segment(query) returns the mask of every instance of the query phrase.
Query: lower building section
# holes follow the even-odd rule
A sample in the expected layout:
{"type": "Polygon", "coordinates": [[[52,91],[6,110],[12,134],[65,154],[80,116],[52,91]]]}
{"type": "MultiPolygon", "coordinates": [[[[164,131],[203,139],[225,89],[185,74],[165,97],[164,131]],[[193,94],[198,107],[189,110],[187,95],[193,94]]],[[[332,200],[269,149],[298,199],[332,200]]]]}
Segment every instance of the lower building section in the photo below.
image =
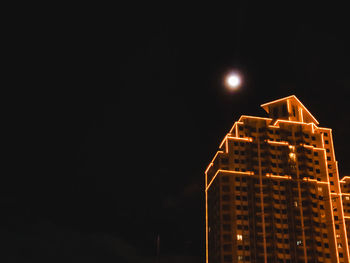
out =
{"type": "Polygon", "coordinates": [[[287,263],[296,262],[338,262],[337,255],[332,251],[337,251],[335,240],[335,232],[331,214],[325,212],[330,210],[329,188],[327,184],[320,184],[316,182],[300,181],[291,180],[290,178],[259,176],[233,172],[222,171],[217,174],[207,193],[211,197],[208,201],[208,256],[209,262],[283,262],[287,263]]]}

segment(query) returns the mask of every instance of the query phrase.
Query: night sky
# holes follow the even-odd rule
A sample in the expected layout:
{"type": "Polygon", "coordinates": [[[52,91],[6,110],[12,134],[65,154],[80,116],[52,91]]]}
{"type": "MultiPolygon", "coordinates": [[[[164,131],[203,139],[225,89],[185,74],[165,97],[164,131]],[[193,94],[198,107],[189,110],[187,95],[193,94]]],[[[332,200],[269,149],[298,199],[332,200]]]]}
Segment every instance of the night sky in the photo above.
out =
{"type": "Polygon", "coordinates": [[[4,113],[14,113],[13,143],[15,163],[10,172],[3,175],[1,190],[2,218],[1,231],[2,251],[0,258],[1,262],[154,262],[156,253],[156,239],[159,234],[161,262],[203,262],[205,242],[204,193],[204,172],[224,136],[241,115],[266,116],[261,104],[290,95],[296,95],[323,126],[333,128],[335,151],[341,176],[350,175],[350,133],[349,100],[350,76],[349,23],[345,7],[339,6],[304,6],[253,4],[250,0],[233,6],[207,6],[202,8],[163,6],[134,7],[130,9],[92,8],[75,10],[69,15],[61,15],[47,23],[43,20],[34,21],[36,26],[22,25],[23,42],[18,45],[19,63],[26,73],[17,75],[19,85],[28,89],[23,93],[16,89],[24,99],[15,103],[4,113]],[[229,92],[223,85],[223,77],[231,69],[238,69],[244,75],[244,83],[240,90],[229,92]]]}

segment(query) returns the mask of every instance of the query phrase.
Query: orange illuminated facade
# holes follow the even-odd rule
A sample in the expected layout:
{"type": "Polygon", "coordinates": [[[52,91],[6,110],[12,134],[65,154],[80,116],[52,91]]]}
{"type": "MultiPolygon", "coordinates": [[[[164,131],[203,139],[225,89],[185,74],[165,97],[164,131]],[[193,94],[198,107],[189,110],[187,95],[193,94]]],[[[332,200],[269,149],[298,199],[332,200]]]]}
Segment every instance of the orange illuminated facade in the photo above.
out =
{"type": "Polygon", "coordinates": [[[335,156],[331,129],[319,127],[319,123],[295,96],[289,96],[260,106],[269,114],[268,118],[248,116],[241,116],[224,138],[217,152],[205,171],[206,227],[206,263],[242,262],[281,262],[285,263],[332,262],[350,263],[347,229],[350,222],[350,177],[339,178],[337,162],[335,156]]]}
{"type": "Polygon", "coordinates": [[[347,236],[349,246],[350,248],[350,176],[345,176],[340,180],[341,192],[338,196],[337,198],[342,199],[343,204],[344,218],[346,226],[347,236]]]}

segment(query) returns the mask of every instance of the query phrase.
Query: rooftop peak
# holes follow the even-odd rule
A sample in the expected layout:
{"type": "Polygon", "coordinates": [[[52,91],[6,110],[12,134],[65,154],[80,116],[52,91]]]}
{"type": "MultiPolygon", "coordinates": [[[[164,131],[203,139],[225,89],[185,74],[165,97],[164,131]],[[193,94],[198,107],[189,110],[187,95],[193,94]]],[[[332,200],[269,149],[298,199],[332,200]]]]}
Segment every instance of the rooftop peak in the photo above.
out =
{"type": "Polygon", "coordinates": [[[287,120],[294,121],[309,123],[313,123],[317,126],[319,123],[308,110],[299,100],[294,94],[290,96],[286,97],[263,104],[261,106],[268,114],[269,112],[269,117],[273,119],[283,119],[287,120]]]}

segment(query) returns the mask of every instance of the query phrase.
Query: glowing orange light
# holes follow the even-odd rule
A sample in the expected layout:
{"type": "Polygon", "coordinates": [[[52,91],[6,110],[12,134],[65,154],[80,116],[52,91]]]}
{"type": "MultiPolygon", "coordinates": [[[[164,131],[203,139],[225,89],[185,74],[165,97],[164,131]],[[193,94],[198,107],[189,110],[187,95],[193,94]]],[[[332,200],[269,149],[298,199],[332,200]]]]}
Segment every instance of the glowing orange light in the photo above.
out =
{"type": "Polygon", "coordinates": [[[271,121],[272,119],[270,118],[260,117],[245,115],[241,115],[241,116],[238,121],[238,122],[242,122],[242,120],[247,118],[250,119],[266,120],[271,121]]]}

